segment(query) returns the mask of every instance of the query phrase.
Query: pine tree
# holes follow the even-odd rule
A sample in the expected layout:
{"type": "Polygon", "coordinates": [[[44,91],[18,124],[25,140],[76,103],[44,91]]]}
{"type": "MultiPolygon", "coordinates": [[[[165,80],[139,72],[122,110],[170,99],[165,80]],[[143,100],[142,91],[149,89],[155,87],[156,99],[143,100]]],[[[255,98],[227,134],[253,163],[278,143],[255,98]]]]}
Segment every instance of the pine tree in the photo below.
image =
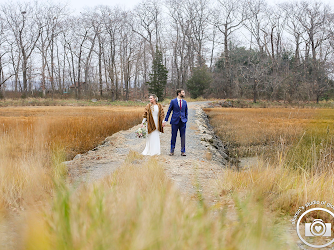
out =
{"type": "Polygon", "coordinates": [[[188,80],[187,85],[187,89],[188,89],[190,93],[192,98],[196,98],[204,94],[205,90],[209,88],[210,84],[212,81],[212,76],[207,66],[204,63],[204,65],[196,67],[193,70],[191,78],[188,80]]]}
{"type": "Polygon", "coordinates": [[[152,72],[150,75],[150,81],[146,83],[149,85],[148,89],[150,93],[155,94],[156,94],[158,98],[162,101],[163,99],[163,95],[167,82],[167,75],[168,71],[164,65],[163,64],[163,59],[162,54],[157,48],[156,51],[154,59],[152,63],[152,72]]]}

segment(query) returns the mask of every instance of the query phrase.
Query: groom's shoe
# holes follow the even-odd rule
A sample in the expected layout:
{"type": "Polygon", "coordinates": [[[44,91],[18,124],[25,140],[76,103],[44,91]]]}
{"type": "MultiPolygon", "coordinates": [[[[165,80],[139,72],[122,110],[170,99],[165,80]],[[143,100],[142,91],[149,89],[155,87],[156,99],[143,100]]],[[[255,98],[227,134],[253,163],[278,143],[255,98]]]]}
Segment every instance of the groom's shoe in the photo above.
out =
{"type": "Polygon", "coordinates": [[[170,152],[170,154],[168,155],[173,156],[174,154],[174,152],[170,152]]]}
{"type": "Polygon", "coordinates": [[[185,156],[187,155],[183,152],[181,152],[181,156],[185,156]]]}

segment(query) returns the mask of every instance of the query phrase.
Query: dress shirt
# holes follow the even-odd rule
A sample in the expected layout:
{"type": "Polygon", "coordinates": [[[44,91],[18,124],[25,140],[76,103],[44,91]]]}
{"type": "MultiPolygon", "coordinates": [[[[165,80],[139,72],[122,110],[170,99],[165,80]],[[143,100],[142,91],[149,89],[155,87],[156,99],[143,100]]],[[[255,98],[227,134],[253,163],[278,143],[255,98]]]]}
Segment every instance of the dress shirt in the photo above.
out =
{"type": "Polygon", "coordinates": [[[181,100],[178,96],[177,98],[177,101],[180,108],[180,100],[182,101],[182,105],[183,103],[182,98],[181,100]]]}

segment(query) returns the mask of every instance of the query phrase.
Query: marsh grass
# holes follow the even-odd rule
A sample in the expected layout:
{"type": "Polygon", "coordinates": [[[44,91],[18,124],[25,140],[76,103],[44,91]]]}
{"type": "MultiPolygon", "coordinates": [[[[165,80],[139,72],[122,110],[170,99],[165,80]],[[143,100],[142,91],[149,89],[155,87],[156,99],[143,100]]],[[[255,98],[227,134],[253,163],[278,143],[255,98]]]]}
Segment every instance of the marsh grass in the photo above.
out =
{"type": "Polygon", "coordinates": [[[114,102],[104,99],[94,101],[94,102],[90,99],[79,99],[79,100],[72,98],[63,99],[49,98],[17,98],[15,99],[8,98],[0,100],[0,107],[11,107],[34,106],[132,106],[130,107],[137,106],[144,106],[148,103],[146,101],[114,101],[114,102]]]}
{"type": "Polygon", "coordinates": [[[76,190],[62,182],[56,186],[54,198],[49,209],[34,214],[30,217],[24,239],[27,249],[134,249],[254,249],[292,249],[285,242],[283,227],[278,223],[263,215],[263,205],[251,199],[241,200],[235,195],[234,202],[238,212],[238,221],[229,220],[226,216],[226,210],[217,210],[215,216],[199,201],[194,201],[182,196],[165,174],[161,163],[154,157],[140,164],[130,164],[136,160],[143,160],[138,154],[130,152],[126,163],[113,174],[98,182],[90,185],[83,185],[76,190]],[[34,228],[42,235],[38,234],[30,228],[34,228]]]}
{"type": "Polygon", "coordinates": [[[244,157],[274,153],[278,150],[282,150],[297,140],[302,134],[306,126],[313,118],[317,111],[314,109],[293,109],[271,108],[241,109],[243,108],[209,108],[204,110],[208,114],[211,124],[214,128],[215,132],[225,143],[229,145],[229,149],[232,156],[237,157],[244,157]]]}
{"type": "Polygon", "coordinates": [[[257,100],[256,104],[252,99],[226,99],[223,101],[225,101],[230,105],[235,108],[303,108],[333,108],[334,106],[334,102],[333,100],[329,100],[325,101],[326,100],[319,101],[319,103],[317,103],[313,101],[291,101],[293,102],[281,101],[257,100]]]}
{"type": "Polygon", "coordinates": [[[49,193],[52,187],[52,183],[50,178],[54,165],[52,161],[52,154],[47,148],[42,140],[38,139],[38,132],[36,131],[36,137],[32,137],[31,135],[18,131],[15,134],[11,133],[5,133],[0,136],[0,209],[4,210],[9,209],[22,210],[26,204],[31,204],[43,200],[49,193]]]}
{"type": "Polygon", "coordinates": [[[330,109],[320,109],[311,121],[310,119],[302,135],[287,152],[286,159],[288,165],[296,169],[300,168],[304,169],[313,174],[315,173],[324,172],[329,174],[333,174],[334,160],[334,110],[330,109]]]}
{"type": "Polygon", "coordinates": [[[275,109],[270,108],[262,109],[256,109],[209,109],[205,111],[209,114],[211,124],[215,127],[217,134],[225,141],[230,141],[230,147],[234,147],[233,151],[238,157],[258,155],[258,163],[239,172],[228,169],[220,179],[220,190],[223,195],[229,196],[233,193],[240,193],[250,195],[264,200],[265,206],[284,215],[293,215],[301,205],[314,200],[322,200],[333,201],[334,197],[331,191],[334,187],[333,155],[334,109],[275,109]]]}
{"type": "MultiPolygon", "coordinates": [[[[215,125],[217,133],[227,127],[235,132],[228,135],[239,148],[241,156],[243,151],[242,145],[249,150],[244,155],[258,153],[253,146],[272,146],[267,152],[272,161],[267,161],[265,157],[260,157],[257,165],[239,172],[227,168],[217,182],[217,190],[222,200],[214,207],[209,207],[202,200],[201,186],[197,186],[197,195],[191,200],[179,192],[164,172],[164,163],[156,157],[145,158],[138,153],[131,151],[123,165],[112,174],[97,182],[76,187],[70,186],[65,180],[66,168],[60,163],[67,157],[64,150],[55,150],[51,158],[47,149],[51,149],[46,136],[47,127],[25,131],[14,135],[10,129],[4,131],[3,136],[6,140],[0,140],[0,154],[7,156],[18,147],[21,157],[14,153],[10,159],[15,167],[11,174],[1,176],[0,183],[4,180],[8,181],[4,187],[12,187],[13,197],[6,193],[8,199],[0,199],[6,202],[16,201],[19,193],[23,199],[28,192],[33,202],[40,201],[41,206],[28,206],[26,220],[23,224],[22,246],[28,250],[51,249],[207,249],[245,249],[249,250],[270,249],[280,250],[295,249],[295,242],[289,243],[286,225],[281,221],[282,216],[295,214],[297,207],[313,200],[333,200],[333,189],[334,177],[327,167],[317,171],[312,171],[312,167],[319,169],[319,165],[311,165],[311,169],[293,163],[288,152],[296,158],[304,156],[297,150],[298,146],[313,152],[319,152],[326,147],[311,151],[316,142],[331,145],[330,137],[323,137],[331,134],[332,111],[326,111],[322,114],[303,111],[291,112],[272,110],[273,114],[266,114],[262,111],[244,113],[235,109],[237,118],[233,117],[233,113],[222,117],[217,110],[210,110],[212,125],[215,119],[220,119],[215,125]],[[313,140],[302,141],[306,134],[310,134],[313,140]],[[321,126],[316,121],[322,118],[327,117],[321,126]],[[235,218],[230,217],[228,212],[232,209],[235,213],[235,218]],[[273,126],[270,122],[271,118],[277,122],[273,126]],[[39,174],[38,179],[33,178],[34,173],[39,174]],[[310,121],[314,121],[314,127],[310,126],[310,121]],[[45,151],[45,158],[39,159],[45,151]],[[31,140],[30,144],[22,143],[31,140]],[[261,138],[259,141],[255,134],[261,138]],[[36,140],[32,141],[40,133],[36,140]]],[[[310,158],[319,163],[320,156],[316,153],[317,158],[310,158]]],[[[12,169],[1,170],[1,174],[12,169]]],[[[327,156],[323,158],[328,165],[327,156]]]]}
{"type": "Polygon", "coordinates": [[[329,191],[333,189],[334,178],[332,174],[326,173],[311,174],[300,169],[296,170],[282,164],[277,166],[268,164],[264,162],[259,162],[259,164],[248,169],[238,172],[228,169],[221,178],[219,185],[221,193],[229,197],[235,193],[250,195],[264,200],[265,207],[275,212],[277,216],[288,215],[293,216],[300,206],[314,200],[320,200],[333,201],[334,197],[333,192],[329,191]]]}
{"type": "Polygon", "coordinates": [[[142,108],[134,108],[122,107],[118,108],[98,107],[54,107],[28,108],[1,108],[0,113],[0,210],[5,213],[12,210],[22,210],[49,197],[54,187],[53,178],[63,178],[67,173],[66,166],[60,163],[69,159],[78,153],[86,152],[101,143],[104,138],[120,130],[129,128],[139,123],[141,119],[142,108]]]}
{"type": "MultiPolygon", "coordinates": [[[[123,129],[127,129],[139,123],[142,118],[142,108],[130,107],[39,107],[35,108],[31,107],[24,107],[22,108],[2,108],[0,111],[0,133],[17,133],[17,131],[25,133],[32,138],[42,138],[49,146],[57,148],[64,148],[68,160],[72,158],[77,154],[86,152],[98,145],[108,136],[123,129]],[[41,130],[37,137],[35,134],[37,130],[41,130]]],[[[31,143],[32,139],[26,142],[31,143]]]]}

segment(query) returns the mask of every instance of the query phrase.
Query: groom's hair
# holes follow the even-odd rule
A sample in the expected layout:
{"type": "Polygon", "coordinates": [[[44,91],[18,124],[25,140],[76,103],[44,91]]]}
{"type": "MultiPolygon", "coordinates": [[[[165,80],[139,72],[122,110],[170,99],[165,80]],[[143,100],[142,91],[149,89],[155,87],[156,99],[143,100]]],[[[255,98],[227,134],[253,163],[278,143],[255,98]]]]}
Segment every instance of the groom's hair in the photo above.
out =
{"type": "Polygon", "coordinates": [[[178,97],[179,92],[180,93],[182,93],[180,92],[185,90],[182,89],[177,89],[176,93],[178,97]]]}

